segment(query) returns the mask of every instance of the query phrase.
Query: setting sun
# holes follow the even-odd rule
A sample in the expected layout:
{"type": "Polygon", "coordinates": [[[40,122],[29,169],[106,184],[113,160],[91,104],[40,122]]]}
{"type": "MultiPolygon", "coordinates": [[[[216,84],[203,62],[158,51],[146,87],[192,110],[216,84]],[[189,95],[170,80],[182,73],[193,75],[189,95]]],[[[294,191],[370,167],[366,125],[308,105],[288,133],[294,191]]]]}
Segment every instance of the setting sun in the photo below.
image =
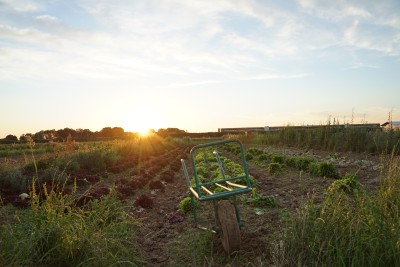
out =
{"type": "Polygon", "coordinates": [[[152,130],[158,130],[161,126],[162,122],[161,121],[161,117],[153,111],[148,111],[145,107],[140,109],[135,109],[128,117],[124,118],[123,127],[126,131],[136,132],[140,134],[141,137],[147,136],[151,134],[152,130]]]}
{"type": "Polygon", "coordinates": [[[142,137],[146,137],[150,135],[151,135],[152,132],[150,128],[144,131],[138,131],[139,136],[142,137]]]}

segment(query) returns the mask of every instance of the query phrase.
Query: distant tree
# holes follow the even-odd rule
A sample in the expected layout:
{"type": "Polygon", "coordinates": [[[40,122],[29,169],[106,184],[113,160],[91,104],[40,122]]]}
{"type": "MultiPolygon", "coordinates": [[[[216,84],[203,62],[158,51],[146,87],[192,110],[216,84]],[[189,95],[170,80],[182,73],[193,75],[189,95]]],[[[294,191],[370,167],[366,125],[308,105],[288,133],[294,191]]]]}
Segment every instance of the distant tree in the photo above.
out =
{"type": "Polygon", "coordinates": [[[77,129],[76,132],[76,139],[81,139],[85,140],[94,139],[95,137],[94,133],[92,132],[88,129],[77,129]]]}
{"type": "Polygon", "coordinates": [[[112,136],[112,128],[110,127],[104,127],[100,132],[100,134],[99,132],[100,137],[111,138],[112,136]]]}
{"type": "Polygon", "coordinates": [[[57,133],[56,130],[52,129],[53,130],[47,130],[43,131],[43,138],[46,140],[53,140],[57,137],[57,133]]]}
{"type": "Polygon", "coordinates": [[[112,127],[106,127],[101,130],[99,135],[102,137],[109,138],[123,138],[124,136],[124,129],[120,127],[116,127],[110,128],[112,127]]]}
{"type": "Polygon", "coordinates": [[[181,136],[187,133],[183,130],[176,128],[168,128],[166,129],[162,128],[157,131],[157,135],[164,137],[171,136],[181,136]]]}
{"type": "Polygon", "coordinates": [[[123,138],[124,136],[124,129],[120,127],[114,127],[113,126],[112,131],[113,138],[123,138]]]}
{"type": "Polygon", "coordinates": [[[60,138],[62,139],[60,140],[66,141],[66,140],[70,134],[73,137],[77,136],[76,135],[76,131],[72,129],[68,128],[64,128],[64,129],[57,130],[57,137],[60,138]]]}
{"type": "Polygon", "coordinates": [[[9,134],[9,136],[8,134],[5,138],[5,140],[10,141],[18,141],[18,140],[17,136],[9,134]]]}
{"type": "Polygon", "coordinates": [[[33,134],[29,133],[25,134],[22,134],[19,139],[21,142],[28,142],[32,140],[33,140],[33,134]]]}
{"type": "Polygon", "coordinates": [[[27,141],[25,135],[26,134],[22,134],[19,138],[20,141],[23,142],[27,141]]]}
{"type": "Polygon", "coordinates": [[[37,141],[41,141],[45,140],[44,131],[40,131],[36,133],[35,133],[33,137],[33,140],[37,142],[37,141]]]}

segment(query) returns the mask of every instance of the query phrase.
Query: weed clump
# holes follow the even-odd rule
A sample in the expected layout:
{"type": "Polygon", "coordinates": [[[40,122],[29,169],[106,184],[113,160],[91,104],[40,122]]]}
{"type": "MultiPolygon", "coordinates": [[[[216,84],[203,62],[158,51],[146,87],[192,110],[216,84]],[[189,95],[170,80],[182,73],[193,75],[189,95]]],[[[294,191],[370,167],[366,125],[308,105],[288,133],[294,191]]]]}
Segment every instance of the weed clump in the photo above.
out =
{"type": "Polygon", "coordinates": [[[357,178],[356,174],[352,173],[346,173],[342,178],[335,181],[330,185],[328,189],[327,188],[328,193],[333,194],[337,192],[345,192],[345,193],[357,195],[359,191],[361,188],[361,184],[357,178]]]}
{"type": "Polygon", "coordinates": [[[277,203],[277,201],[275,197],[271,195],[267,196],[258,194],[256,188],[253,188],[252,191],[251,197],[246,200],[246,203],[254,206],[261,207],[269,207],[271,208],[276,207],[277,203]]]}
{"type": "Polygon", "coordinates": [[[49,191],[45,190],[46,197],[41,203],[35,191],[30,192],[31,204],[30,208],[17,211],[13,222],[2,226],[0,230],[0,266],[106,266],[117,265],[123,262],[134,264],[140,264],[140,258],[135,242],[135,226],[129,215],[125,212],[125,208],[113,193],[104,196],[87,204],[84,209],[75,208],[73,195],[64,195],[53,190],[49,191]]]}
{"type": "Polygon", "coordinates": [[[199,204],[197,201],[193,200],[193,202],[191,197],[185,197],[179,204],[179,211],[180,209],[183,213],[187,213],[193,210],[193,203],[196,208],[200,205],[199,204]]]}
{"type": "Polygon", "coordinates": [[[280,163],[272,162],[274,163],[269,163],[267,167],[267,170],[268,174],[272,175],[277,174],[281,172],[282,172],[283,167],[282,166],[280,163]]]}
{"type": "Polygon", "coordinates": [[[328,162],[317,162],[319,163],[314,162],[309,165],[309,170],[312,175],[323,177],[327,177],[337,179],[339,178],[339,175],[336,169],[333,164],[334,163],[328,162]]]}

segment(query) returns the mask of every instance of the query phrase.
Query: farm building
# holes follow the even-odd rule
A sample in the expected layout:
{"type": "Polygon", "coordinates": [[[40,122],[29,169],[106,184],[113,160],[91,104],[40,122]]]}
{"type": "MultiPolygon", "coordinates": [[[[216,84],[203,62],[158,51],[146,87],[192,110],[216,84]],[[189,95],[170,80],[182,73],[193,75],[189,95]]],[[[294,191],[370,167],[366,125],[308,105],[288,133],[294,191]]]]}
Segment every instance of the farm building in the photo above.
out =
{"type": "Polygon", "coordinates": [[[220,128],[219,127],[218,132],[229,133],[246,132],[258,132],[265,131],[265,128],[263,127],[241,127],[237,128],[220,128]]]}
{"type": "Polygon", "coordinates": [[[328,125],[330,126],[324,125],[315,125],[293,126],[275,126],[253,127],[249,127],[227,128],[220,128],[219,127],[218,132],[233,133],[254,132],[258,132],[277,131],[282,130],[286,128],[299,129],[324,128],[325,127],[348,128],[364,128],[373,130],[377,129],[381,129],[381,125],[378,123],[366,123],[364,124],[342,124],[328,125]]]}
{"type": "Polygon", "coordinates": [[[400,121],[394,121],[390,122],[386,122],[381,125],[382,128],[383,126],[383,130],[387,131],[392,130],[400,130],[400,121]]]}

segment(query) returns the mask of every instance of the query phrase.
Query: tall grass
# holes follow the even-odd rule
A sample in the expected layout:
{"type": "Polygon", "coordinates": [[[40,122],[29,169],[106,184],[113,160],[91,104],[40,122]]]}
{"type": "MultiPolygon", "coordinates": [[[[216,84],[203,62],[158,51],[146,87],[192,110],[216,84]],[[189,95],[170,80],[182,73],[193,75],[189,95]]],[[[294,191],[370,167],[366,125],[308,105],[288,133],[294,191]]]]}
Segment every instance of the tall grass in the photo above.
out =
{"type": "Polygon", "coordinates": [[[325,127],[305,129],[299,129],[287,127],[279,131],[260,133],[255,133],[251,138],[247,138],[246,141],[254,144],[294,146],[294,147],[314,149],[333,151],[348,151],[374,153],[390,152],[397,148],[395,152],[396,154],[400,154],[400,131],[383,132],[380,130],[372,130],[365,128],[341,128],[330,126],[325,127]]]}
{"type": "Polygon", "coordinates": [[[74,198],[70,195],[63,195],[55,191],[47,192],[44,185],[46,199],[39,204],[39,197],[35,191],[31,192],[31,207],[25,210],[19,210],[15,215],[13,220],[1,226],[0,233],[0,266],[136,266],[141,264],[135,241],[135,224],[131,217],[125,212],[125,208],[113,193],[98,200],[92,201],[83,209],[74,208],[74,198]]]}
{"type": "Polygon", "coordinates": [[[278,254],[282,255],[277,263],[278,265],[295,266],[398,266],[400,259],[400,158],[393,155],[384,161],[386,166],[382,172],[382,181],[378,192],[372,193],[355,190],[343,190],[342,186],[331,186],[322,204],[316,204],[312,199],[300,210],[291,222],[284,239],[284,245],[278,254]],[[336,188],[341,190],[333,190],[336,188]],[[350,192],[357,192],[356,194],[350,192]]]}

